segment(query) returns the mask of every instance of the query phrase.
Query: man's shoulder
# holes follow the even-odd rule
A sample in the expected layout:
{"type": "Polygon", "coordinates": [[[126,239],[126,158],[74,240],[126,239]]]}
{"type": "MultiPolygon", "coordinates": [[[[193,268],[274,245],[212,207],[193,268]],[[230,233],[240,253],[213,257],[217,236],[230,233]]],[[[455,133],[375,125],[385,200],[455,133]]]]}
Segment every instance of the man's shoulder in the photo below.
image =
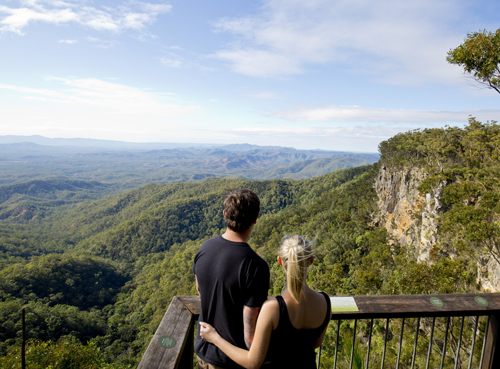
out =
{"type": "Polygon", "coordinates": [[[216,243],[224,241],[221,235],[219,235],[214,237],[213,237],[207,240],[202,243],[202,246],[208,244],[216,243]]]}
{"type": "Polygon", "coordinates": [[[240,260],[240,261],[256,259],[261,259],[247,243],[230,241],[221,236],[216,236],[205,241],[198,250],[195,259],[207,256],[211,258],[235,258],[234,261],[240,260]]]}
{"type": "Polygon", "coordinates": [[[252,249],[251,248],[253,259],[254,260],[260,265],[264,266],[268,268],[269,266],[267,262],[259,255],[252,249]]]}
{"type": "Polygon", "coordinates": [[[221,246],[224,244],[224,240],[222,236],[219,235],[206,240],[203,242],[198,251],[198,252],[206,250],[217,246],[221,246]]]}
{"type": "Polygon", "coordinates": [[[253,250],[251,250],[253,254],[248,254],[247,259],[246,257],[247,262],[248,270],[253,272],[250,273],[255,273],[255,276],[261,274],[262,278],[269,279],[270,275],[270,269],[268,263],[253,250]]]}
{"type": "Polygon", "coordinates": [[[244,263],[247,267],[260,269],[264,268],[268,269],[269,267],[266,261],[253,250],[248,243],[230,241],[221,236],[217,236],[207,240],[202,244],[195,257],[195,261],[200,258],[207,258],[216,260],[221,259],[226,259],[230,258],[235,264],[244,263]]]}

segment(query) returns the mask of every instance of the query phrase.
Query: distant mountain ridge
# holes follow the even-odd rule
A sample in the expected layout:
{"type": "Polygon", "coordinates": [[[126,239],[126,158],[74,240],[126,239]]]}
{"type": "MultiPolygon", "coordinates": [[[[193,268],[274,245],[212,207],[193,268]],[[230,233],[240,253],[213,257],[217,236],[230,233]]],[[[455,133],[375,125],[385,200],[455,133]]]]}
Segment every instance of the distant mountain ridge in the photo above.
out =
{"type": "MultiPolygon", "coordinates": [[[[5,144],[17,144],[32,143],[44,146],[56,146],[85,148],[97,148],[114,150],[117,149],[133,149],[149,151],[152,150],[198,148],[218,148],[228,151],[250,151],[259,149],[302,151],[291,147],[273,146],[263,146],[245,143],[229,144],[195,143],[172,143],[158,142],[140,143],[121,141],[82,138],[50,138],[39,135],[24,136],[16,135],[0,135],[0,145],[5,144]]],[[[340,154],[361,154],[357,152],[348,152],[314,149],[304,151],[319,152],[334,152],[340,154]]],[[[376,153],[365,153],[371,155],[379,155],[376,153]]]]}
{"type": "Polygon", "coordinates": [[[229,144],[195,143],[186,143],[144,142],[132,142],[109,140],[81,138],[50,138],[39,135],[22,136],[18,135],[0,135],[0,144],[15,144],[32,143],[45,146],[91,148],[96,148],[112,150],[119,150],[121,149],[145,151],[159,149],[193,148],[210,147],[218,147],[228,151],[248,151],[259,148],[280,149],[284,147],[276,146],[262,146],[244,143],[242,144],[229,144]]]}
{"type": "Polygon", "coordinates": [[[303,179],[322,175],[335,170],[374,163],[380,158],[378,154],[317,150],[299,150],[287,147],[234,144],[221,146],[173,147],[177,144],[132,144],[120,142],[82,139],[50,139],[39,136],[0,136],[0,186],[23,183],[32,180],[43,180],[57,178],[72,180],[97,181],[118,186],[124,190],[138,187],[150,183],[166,183],[192,181],[212,177],[239,177],[249,179],[264,179],[283,178],[303,179]],[[291,164],[306,161],[308,165],[296,166],[291,164]],[[37,142],[27,142],[31,139],[37,142]]]}
{"type": "Polygon", "coordinates": [[[120,141],[80,138],[50,138],[38,135],[25,136],[13,135],[4,135],[0,137],[0,144],[33,143],[46,146],[54,146],[98,148],[104,148],[112,150],[117,149],[128,149],[147,150],[153,148],[175,148],[180,147],[185,148],[192,147],[217,146],[212,144],[180,143],[137,143],[120,141]]]}

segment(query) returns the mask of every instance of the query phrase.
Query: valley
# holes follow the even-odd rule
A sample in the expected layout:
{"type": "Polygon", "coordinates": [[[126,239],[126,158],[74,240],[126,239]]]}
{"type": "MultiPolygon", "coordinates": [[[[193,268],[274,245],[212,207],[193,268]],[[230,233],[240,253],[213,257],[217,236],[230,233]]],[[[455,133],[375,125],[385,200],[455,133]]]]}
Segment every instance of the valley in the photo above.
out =
{"type": "MultiPolygon", "coordinates": [[[[173,296],[196,294],[194,276],[191,271],[193,257],[204,240],[223,232],[222,201],[228,188],[252,188],[261,198],[261,214],[248,243],[268,262],[271,272],[270,296],[279,294],[285,285],[283,272],[276,262],[276,250],[283,235],[298,233],[316,240],[315,262],[309,276],[309,285],[330,295],[457,293],[495,290],[496,286],[486,275],[496,275],[495,255],[500,232],[498,225],[500,190],[498,184],[500,127],[495,123],[482,123],[471,119],[465,128],[428,129],[400,134],[380,144],[381,157],[377,162],[338,170],[304,179],[285,178],[250,180],[241,172],[235,177],[217,167],[228,176],[218,179],[214,170],[201,180],[169,183],[151,183],[131,188],[118,181],[91,181],[63,177],[30,179],[21,183],[21,174],[0,189],[0,323],[4,329],[0,333],[0,364],[12,359],[20,343],[19,326],[21,307],[27,310],[27,336],[49,345],[61,356],[69,346],[75,354],[84,352],[103,368],[132,368],[136,366],[173,296]]],[[[277,149],[263,149],[287,173],[318,163],[318,168],[326,168],[324,153],[305,153],[301,162],[295,154],[276,154],[277,149]]],[[[329,362],[332,342],[330,338],[324,349],[325,362],[329,362]]],[[[123,154],[109,153],[110,162],[124,160],[123,154]]],[[[274,167],[259,169],[264,178],[274,167]]],[[[192,157],[183,159],[195,166],[192,157]]],[[[131,170],[125,177],[135,175],[131,170]]]]}

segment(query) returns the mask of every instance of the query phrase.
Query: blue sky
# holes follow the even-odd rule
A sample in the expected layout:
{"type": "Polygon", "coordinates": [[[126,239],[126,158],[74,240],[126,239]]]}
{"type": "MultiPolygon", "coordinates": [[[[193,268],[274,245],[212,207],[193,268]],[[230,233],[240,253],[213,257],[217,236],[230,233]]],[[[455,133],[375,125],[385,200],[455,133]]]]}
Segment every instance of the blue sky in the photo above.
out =
{"type": "Polygon", "coordinates": [[[497,29],[500,25],[500,2],[496,0],[426,0],[412,1],[390,0],[276,0],[254,1],[232,0],[112,1],[70,0],[0,0],[0,135],[42,135],[48,137],[78,137],[140,142],[237,143],[288,146],[298,148],[376,152],[379,142],[398,133],[418,128],[465,125],[470,114],[481,120],[500,120],[500,94],[477,85],[465,77],[460,67],[447,64],[445,58],[448,50],[459,45],[468,32],[497,29]]]}

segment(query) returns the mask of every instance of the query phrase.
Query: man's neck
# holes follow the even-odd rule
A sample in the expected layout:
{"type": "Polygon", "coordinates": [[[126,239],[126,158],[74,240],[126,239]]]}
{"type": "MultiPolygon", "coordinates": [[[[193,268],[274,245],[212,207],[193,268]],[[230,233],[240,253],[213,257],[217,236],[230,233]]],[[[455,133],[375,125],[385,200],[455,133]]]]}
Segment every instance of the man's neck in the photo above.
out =
{"type": "Polygon", "coordinates": [[[225,239],[229,241],[236,242],[240,242],[247,243],[248,240],[251,232],[251,226],[249,229],[244,232],[238,232],[234,231],[229,228],[226,228],[226,230],[222,236],[225,239]]]}

